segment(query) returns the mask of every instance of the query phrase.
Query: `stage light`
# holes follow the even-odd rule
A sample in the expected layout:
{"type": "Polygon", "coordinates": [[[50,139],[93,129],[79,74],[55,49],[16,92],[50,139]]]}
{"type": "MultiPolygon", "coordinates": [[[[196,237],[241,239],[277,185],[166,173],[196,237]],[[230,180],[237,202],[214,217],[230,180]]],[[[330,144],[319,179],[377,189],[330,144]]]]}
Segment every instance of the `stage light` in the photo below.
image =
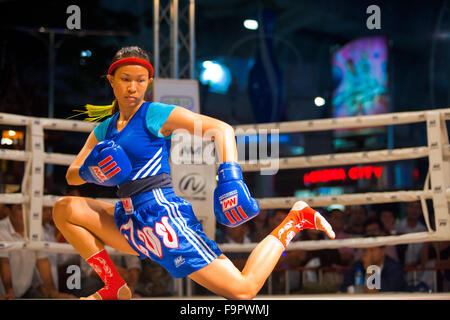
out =
{"type": "MultiPolygon", "coordinates": [[[[24,134],[23,136],[23,132],[14,130],[12,129],[8,129],[6,130],[2,130],[1,134],[1,138],[3,139],[9,139],[13,141],[19,140],[23,140],[24,134]]],[[[9,140],[5,140],[7,141],[9,140]]]]}
{"type": "Polygon", "coordinates": [[[200,74],[200,83],[210,86],[210,91],[223,94],[226,93],[231,82],[231,73],[227,67],[215,61],[211,61],[207,60],[202,63],[202,67],[203,69],[200,74]]]}
{"type": "Polygon", "coordinates": [[[13,140],[9,138],[2,138],[1,141],[1,145],[11,145],[13,144],[13,140]]]}
{"type": "Polygon", "coordinates": [[[325,103],[325,99],[324,99],[321,97],[316,97],[314,100],[315,105],[318,107],[320,107],[324,105],[325,103]]]}
{"type": "Polygon", "coordinates": [[[253,30],[257,30],[259,26],[258,21],[257,21],[253,19],[246,19],[243,23],[243,24],[246,29],[253,30]]]}
{"type": "Polygon", "coordinates": [[[92,53],[90,50],[84,50],[80,52],[80,57],[91,57],[92,53]]]}

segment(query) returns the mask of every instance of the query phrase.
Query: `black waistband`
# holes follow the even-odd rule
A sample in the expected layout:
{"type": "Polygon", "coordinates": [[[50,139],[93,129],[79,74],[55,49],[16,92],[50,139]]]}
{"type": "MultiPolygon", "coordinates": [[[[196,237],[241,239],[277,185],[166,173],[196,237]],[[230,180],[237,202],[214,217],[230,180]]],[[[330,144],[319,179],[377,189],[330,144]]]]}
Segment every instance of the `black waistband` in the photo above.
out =
{"type": "Polygon", "coordinates": [[[148,177],[141,179],[128,181],[120,186],[117,191],[117,196],[120,198],[127,198],[143,192],[146,192],[156,188],[173,188],[172,180],[169,174],[165,173],[162,173],[157,175],[148,177]]]}

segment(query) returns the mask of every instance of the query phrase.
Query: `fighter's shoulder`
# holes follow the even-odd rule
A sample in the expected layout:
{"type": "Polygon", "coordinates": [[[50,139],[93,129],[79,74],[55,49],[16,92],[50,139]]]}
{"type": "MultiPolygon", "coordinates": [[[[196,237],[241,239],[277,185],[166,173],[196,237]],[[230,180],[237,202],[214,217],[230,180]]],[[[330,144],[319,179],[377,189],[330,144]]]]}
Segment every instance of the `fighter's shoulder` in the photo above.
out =
{"type": "Polygon", "coordinates": [[[106,136],[109,125],[114,117],[115,116],[110,116],[98,124],[94,129],[94,134],[96,137],[98,141],[102,141],[106,139],[106,136]]]}
{"type": "Polygon", "coordinates": [[[148,107],[146,114],[146,119],[147,127],[151,133],[159,137],[163,137],[159,132],[161,128],[171,113],[177,106],[175,105],[158,102],[151,102],[148,107]]]}

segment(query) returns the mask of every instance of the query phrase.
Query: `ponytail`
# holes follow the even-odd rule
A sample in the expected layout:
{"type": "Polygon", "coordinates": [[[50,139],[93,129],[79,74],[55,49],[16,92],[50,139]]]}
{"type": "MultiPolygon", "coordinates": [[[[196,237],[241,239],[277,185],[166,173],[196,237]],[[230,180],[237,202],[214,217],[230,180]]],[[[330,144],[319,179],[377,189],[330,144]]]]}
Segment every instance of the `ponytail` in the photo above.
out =
{"type": "Polygon", "coordinates": [[[85,107],[86,110],[73,110],[78,113],[74,115],[67,118],[68,119],[78,116],[85,115],[89,116],[85,118],[84,121],[95,122],[97,122],[104,118],[112,115],[118,111],[118,104],[116,100],[114,100],[112,104],[104,106],[98,105],[86,104],[85,107]]]}

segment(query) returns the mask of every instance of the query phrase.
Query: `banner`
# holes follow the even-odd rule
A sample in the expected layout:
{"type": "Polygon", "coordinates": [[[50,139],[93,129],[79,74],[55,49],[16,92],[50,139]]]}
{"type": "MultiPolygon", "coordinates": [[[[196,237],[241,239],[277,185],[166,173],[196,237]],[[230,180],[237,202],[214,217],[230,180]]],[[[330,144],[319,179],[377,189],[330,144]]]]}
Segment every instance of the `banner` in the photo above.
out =
{"type": "Polygon", "coordinates": [[[153,82],[153,101],[176,105],[184,107],[194,112],[198,113],[200,112],[199,91],[198,81],[193,79],[168,79],[156,78],[153,82]]]}
{"type": "Polygon", "coordinates": [[[202,224],[204,232],[210,239],[215,240],[216,222],[215,216],[213,210],[214,201],[213,200],[213,193],[217,184],[216,179],[216,168],[215,161],[208,160],[208,156],[205,157],[205,151],[213,150],[214,143],[209,140],[204,140],[200,145],[191,143],[195,139],[178,139],[172,138],[171,163],[171,173],[175,194],[191,203],[196,216],[202,224]]]}

